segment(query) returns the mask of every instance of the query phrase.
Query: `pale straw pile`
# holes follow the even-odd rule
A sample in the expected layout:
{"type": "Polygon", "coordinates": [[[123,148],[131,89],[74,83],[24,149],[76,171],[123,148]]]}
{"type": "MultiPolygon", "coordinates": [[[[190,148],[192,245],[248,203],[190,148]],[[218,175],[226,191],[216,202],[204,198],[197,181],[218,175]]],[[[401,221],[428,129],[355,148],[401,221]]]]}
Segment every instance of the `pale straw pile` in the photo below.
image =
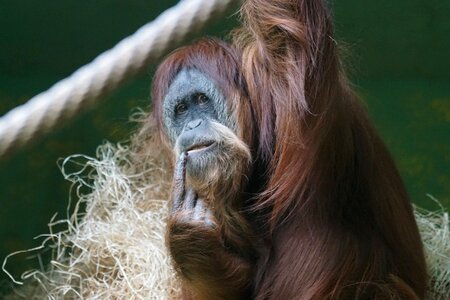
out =
{"type": "MultiPolygon", "coordinates": [[[[442,206],[440,210],[432,212],[416,207],[415,208],[415,214],[424,245],[426,259],[428,267],[428,272],[430,277],[429,288],[430,291],[428,299],[439,300],[450,300],[450,228],[449,215],[442,206]]],[[[431,196],[427,195],[433,200],[440,206],[439,202],[431,196]]]]}
{"type": "MultiPolygon", "coordinates": [[[[53,253],[50,265],[44,270],[32,270],[22,275],[23,285],[5,299],[176,299],[180,292],[164,242],[164,236],[167,211],[167,202],[170,185],[171,167],[164,164],[160,150],[147,136],[147,142],[132,142],[130,146],[105,144],[98,148],[96,158],[92,158],[82,155],[74,155],[61,162],[61,170],[66,179],[72,182],[72,192],[78,199],[74,210],[65,220],[53,221],[49,224],[50,231],[43,246],[29,251],[38,251],[44,248],[51,248],[53,253]],[[51,229],[62,224],[66,224],[65,229],[57,233],[51,229]]],[[[134,140],[142,139],[143,134],[139,134],[134,140]]]]}

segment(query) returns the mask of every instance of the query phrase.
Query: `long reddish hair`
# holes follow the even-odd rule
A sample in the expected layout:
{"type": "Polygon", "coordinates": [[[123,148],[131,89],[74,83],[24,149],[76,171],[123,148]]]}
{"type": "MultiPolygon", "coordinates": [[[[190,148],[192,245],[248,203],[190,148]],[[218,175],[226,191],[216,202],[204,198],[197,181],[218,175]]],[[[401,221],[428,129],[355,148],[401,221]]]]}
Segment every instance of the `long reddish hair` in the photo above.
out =
{"type": "Polygon", "coordinates": [[[272,295],[284,299],[293,299],[302,295],[301,299],[351,298],[361,296],[383,299],[416,295],[423,298],[425,291],[426,271],[421,241],[406,191],[393,161],[369,120],[366,112],[350,87],[339,59],[329,10],[324,0],[247,0],[242,9],[244,27],[234,32],[234,44],[242,54],[242,62],[259,140],[256,160],[267,162],[267,184],[259,196],[256,207],[268,213],[267,219],[270,229],[266,235],[269,247],[262,255],[256,282],[257,290],[255,296],[259,299],[272,295]],[[296,285],[298,289],[294,295],[286,287],[296,285]]]}

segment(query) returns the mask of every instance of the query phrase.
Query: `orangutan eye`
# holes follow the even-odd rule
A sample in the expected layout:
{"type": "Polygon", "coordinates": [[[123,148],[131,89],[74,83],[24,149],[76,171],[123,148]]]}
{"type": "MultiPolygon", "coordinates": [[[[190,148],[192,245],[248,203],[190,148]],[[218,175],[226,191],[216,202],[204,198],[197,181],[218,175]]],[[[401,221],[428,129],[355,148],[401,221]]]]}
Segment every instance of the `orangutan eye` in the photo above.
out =
{"type": "Polygon", "coordinates": [[[178,115],[183,114],[187,111],[187,105],[183,103],[179,103],[181,104],[176,105],[175,109],[175,113],[178,115]]]}
{"type": "Polygon", "coordinates": [[[205,94],[201,93],[200,93],[198,94],[197,95],[197,103],[201,105],[203,105],[209,102],[210,100],[205,94]]]}

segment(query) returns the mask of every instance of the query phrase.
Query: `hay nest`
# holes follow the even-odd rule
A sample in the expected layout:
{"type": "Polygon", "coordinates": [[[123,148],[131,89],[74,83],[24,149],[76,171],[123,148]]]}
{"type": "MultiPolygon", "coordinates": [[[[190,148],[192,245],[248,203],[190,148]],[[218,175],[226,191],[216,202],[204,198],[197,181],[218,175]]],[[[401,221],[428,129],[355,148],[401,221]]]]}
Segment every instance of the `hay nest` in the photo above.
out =
{"type": "Polygon", "coordinates": [[[32,270],[22,275],[23,285],[5,299],[177,299],[180,292],[164,243],[167,203],[171,175],[170,166],[166,166],[160,151],[149,141],[144,147],[117,145],[106,143],[98,148],[96,158],[79,155],[74,155],[63,160],[60,165],[64,177],[72,183],[72,193],[78,198],[73,211],[65,220],[52,220],[49,225],[50,231],[41,247],[29,251],[41,251],[45,248],[52,250],[52,259],[46,270],[32,270]],[[66,224],[65,229],[58,232],[53,229],[62,224],[66,224]]]}
{"type": "Polygon", "coordinates": [[[450,228],[449,215],[436,199],[429,195],[430,199],[434,200],[440,207],[440,211],[432,212],[416,207],[415,208],[415,216],[421,234],[422,240],[424,244],[425,256],[427,264],[429,277],[429,293],[427,299],[440,300],[446,300],[450,299],[450,228]]]}
{"type": "MultiPolygon", "coordinates": [[[[136,147],[144,142],[138,137],[139,142],[130,146],[105,144],[97,149],[97,159],[79,155],[72,156],[62,161],[61,168],[65,178],[73,183],[73,191],[78,199],[73,212],[64,220],[50,222],[50,231],[41,247],[32,250],[52,249],[53,256],[50,265],[44,270],[34,270],[21,275],[25,284],[4,299],[179,299],[180,288],[173,271],[164,243],[164,236],[168,194],[170,187],[171,167],[165,164],[161,154],[150,139],[144,146],[136,147]],[[66,224],[66,228],[60,232],[52,229],[60,223],[66,224]],[[86,187],[89,192],[82,193],[86,187]]],[[[434,213],[415,208],[416,217],[425,246],[426,255],[430,276],[430,290],[428,299],[450,299],[450,245],[449,218],[444,209],[434,213]]]]}

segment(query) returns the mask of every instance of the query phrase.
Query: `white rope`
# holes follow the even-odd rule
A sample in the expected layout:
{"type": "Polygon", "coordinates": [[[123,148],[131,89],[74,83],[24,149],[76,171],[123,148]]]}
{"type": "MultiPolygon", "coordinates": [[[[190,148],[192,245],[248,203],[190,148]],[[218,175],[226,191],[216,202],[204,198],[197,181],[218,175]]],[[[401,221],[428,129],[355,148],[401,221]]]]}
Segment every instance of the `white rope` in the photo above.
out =
{"type": "Polygon", "coordinates": [[[118,87],[122,82],[146,69],[150,63],[160,58],[166,53],[178,46],[187,38],[188,34],[197,31],[202,28],[210,21],[221,16],[236,4],[240,3],[240,0],[183,0],[173,7],[167,10],[152,22],[143,26],[133,35],[124,39],[113,48],[103,53],[87,65],[80,68],[69,77],[57,83],[48,90],[32,98],[26,103],[11,110],[0,119],[0,157],[5,155],[22,146],[34,139],[50,131],[62,121],[72,117],[81,110],[97,102],[100,98],[118,87]]]}

